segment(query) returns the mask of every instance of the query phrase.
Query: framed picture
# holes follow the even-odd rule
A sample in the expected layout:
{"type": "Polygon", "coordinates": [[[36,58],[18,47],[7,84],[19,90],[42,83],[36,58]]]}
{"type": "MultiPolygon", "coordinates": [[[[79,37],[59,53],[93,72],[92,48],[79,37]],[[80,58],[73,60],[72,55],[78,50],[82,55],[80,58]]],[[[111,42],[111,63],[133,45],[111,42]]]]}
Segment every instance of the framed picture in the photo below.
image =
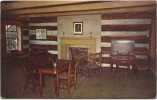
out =
{"type": "Polygon", "coordinates": [[[36,39],[46,39],[46,29],[36,29],[36,39]]]}
{"type": "Polygon", "coordinates": [[[75,22],[73,23],[74,29],[74,34],[82,34],[83,30],[83,22],[75,22]]]}

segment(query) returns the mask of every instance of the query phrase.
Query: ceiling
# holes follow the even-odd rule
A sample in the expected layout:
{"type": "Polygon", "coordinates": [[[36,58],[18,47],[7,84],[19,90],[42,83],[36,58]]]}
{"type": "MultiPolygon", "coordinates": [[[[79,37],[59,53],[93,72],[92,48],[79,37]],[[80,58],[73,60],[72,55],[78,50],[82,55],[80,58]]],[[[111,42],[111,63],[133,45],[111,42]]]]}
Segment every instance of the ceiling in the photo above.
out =
{"type": "Polygon", "coordinates": [[[6,16],[10,16],[23,17],[32,17],[51,16],[55,16],[68,15],[83,14],[87,14],[104,13],[109,13],[120,12],[124,12],[133,11],[131,12],[138,11],[149,11],[156,10],[156,2],[151,0],[152,1],[86,1],[88,0],[74,1],[31,1],[27,0],[29,1],[10,1],[2,2],[2,11],[5,12],[6,16]]]}
{"type": "Polygon", "coordinates": [[[29,1],[21,1],[7,2],[5,6],[6,8],[6,10],[15,10],[33,8],[41,7],[48,6],[54,6],[65,5],[69,4],[84,3],[89,1],[31,1],[27,0],[29,1]]]}

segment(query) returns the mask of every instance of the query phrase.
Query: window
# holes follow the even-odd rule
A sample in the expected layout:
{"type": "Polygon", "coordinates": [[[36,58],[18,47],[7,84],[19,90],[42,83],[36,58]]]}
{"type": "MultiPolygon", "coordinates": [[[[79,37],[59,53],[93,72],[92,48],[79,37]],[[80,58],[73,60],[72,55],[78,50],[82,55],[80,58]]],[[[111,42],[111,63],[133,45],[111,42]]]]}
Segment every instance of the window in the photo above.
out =
{"type": "Polygon", "coordinates": [[[20,49],[19,46],[20,48],[19,43],[19,33],[18,35],[19,31],[19,27],[18,27],[15,25],[6,25],[6,43],[7,51],[15,50],[19,50],[20,49]]]}

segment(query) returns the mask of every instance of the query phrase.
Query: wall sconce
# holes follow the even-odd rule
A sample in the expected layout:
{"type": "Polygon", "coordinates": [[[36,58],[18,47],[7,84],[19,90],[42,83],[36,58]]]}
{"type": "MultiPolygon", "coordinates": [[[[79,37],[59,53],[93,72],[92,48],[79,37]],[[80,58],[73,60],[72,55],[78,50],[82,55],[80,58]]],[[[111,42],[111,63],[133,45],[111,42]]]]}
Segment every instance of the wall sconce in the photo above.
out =
{"type": "Polygon", "coordinates": [[[92,37],[92,32],[88,33],[90,34],[90,37],[92,37]]]}

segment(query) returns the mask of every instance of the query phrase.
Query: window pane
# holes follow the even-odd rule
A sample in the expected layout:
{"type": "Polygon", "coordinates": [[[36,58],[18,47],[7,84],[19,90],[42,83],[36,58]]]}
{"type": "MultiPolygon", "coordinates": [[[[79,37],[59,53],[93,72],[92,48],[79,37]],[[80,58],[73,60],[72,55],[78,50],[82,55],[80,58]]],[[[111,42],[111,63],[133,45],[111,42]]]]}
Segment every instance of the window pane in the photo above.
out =
{"type": "Polygon", "coordinates": [[[10,32],[8,31],[12,32],[10,31],[14,32],[12,31],[16,32],[16,25],[7,25],[7,31],[10,32]]]}
{"type": "Polygon", "coordinates": [[[16,50],[17,48],[17,31],[16,27],[17,29],[16,25],[7,25],[6,28],[7,29],[6,34],[6,40],[7,46],[7,50],[16,50]]]}

